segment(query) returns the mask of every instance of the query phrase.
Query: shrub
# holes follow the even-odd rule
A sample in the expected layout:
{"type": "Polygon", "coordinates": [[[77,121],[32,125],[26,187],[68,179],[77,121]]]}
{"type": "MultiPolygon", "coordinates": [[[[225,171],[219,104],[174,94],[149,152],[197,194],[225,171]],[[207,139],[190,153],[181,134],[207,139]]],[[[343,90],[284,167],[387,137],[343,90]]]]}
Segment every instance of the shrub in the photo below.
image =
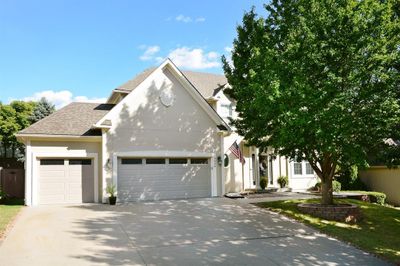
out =
{"type": "Polygon", "coordinates": [[[286,187],[288,184],[288,177],[286,176],[279,176],[277,181],[279,184],[281,188],[286,187]]]}
{"type": "Polygon", "coordinates": [[[332,185],[333,191],[336,192],[340,192],[341,190],[341,183],[339,181],[335,180],[333,180],[332,185]]]}
{"type": "MultiPolygon", "coordinates": [[[[332,188],[334,192],[340,192],[341,190],[341,183],[339,181],[333,180],[332,184],[332,188]]],[[[313,189],[316,191],[320,191],[322,190],[322,186],[321,182],[317,182],[314,187],[313,189]]]]}
{"type": "Polygon", "coordinates": [[[317,191],[321,191],[321,182],[317,182],[313,188],[313,190],[317,191]]]}
{"type": "Polygon", "coordinates": [[[268,182],[268,178],[266,176],[262,176],[260,180],[260,186],[262,190],[265,190],[266,187],[268,182]]]}
{"type": "Polygon", "coordinates": [[[7,195],[1,187],[0,185],[0,203],[4,203],[7,199],[7,195]]]}
{"type": "Polygon", "coordinates": [[[354,165],[352,166],[346,167],[340,170],[339,174],[334,178],[339,181],[341,183],[343,191],[344,190],[365,190],[367,189],[366,185],[362,182],[358,174],[358,167],[354,165]]]}
{"type": "Polygon", "coordinates": [[[371,202],[376,203],[380,205],[384,205],[385,203],[386,198],[386,194],[381,192],[369,191],[347,191],[349,192],[353,192],[359,194],[361,194],[361,196],[349,196],[349,198],[352,198],[368,202],[371,202]]]}
{"type": "Polygon", "coordinates": [[[386,198],[386,194],[379,192],[369,192],[369,196],[373,199],[370,200],[373,202],[375,202],[380,205],[384,205],[385,203],[386,198]]]}

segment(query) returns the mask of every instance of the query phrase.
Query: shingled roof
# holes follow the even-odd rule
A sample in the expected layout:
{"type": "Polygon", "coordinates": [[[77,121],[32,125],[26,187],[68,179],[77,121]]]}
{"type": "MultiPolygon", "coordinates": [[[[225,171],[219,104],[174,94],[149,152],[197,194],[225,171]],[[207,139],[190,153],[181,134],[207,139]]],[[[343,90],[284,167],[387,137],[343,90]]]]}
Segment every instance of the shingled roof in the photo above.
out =
{"type": "MultiPolygon", "coordinates": [[[[74,102],[70,104],[23,130],[19,132],[19,135],[59,135],[82,136],[97,136],[101,135],[101,131],[91,127],[95,124],[109,112],[114,106],[113,104],[83,103],[74,102]]],[[[208,73],[188,71],[182,71],[183,74],[201,94],[206,99],[214,96],[227,83],[227,79],[222,75],[208,73]]],[[[144,71],[119,87],[117,89],[128,93],[134,89],[148,77],[156,68],[149,68],[144,71]]]]}
{"type": "MultiPolygon", "coordinates": [[[[192,84],[200,93],[203,97],[207,99],[214,96],[223,86],[227,84],[227,80],[225,76],[216,74],[200,72],[189,71],[183,70],[182,73],[192,84]]],[[[149,68],[139,74],[132,79],[118,87],[117,90],[131,91],[134,89],[148,77],[156,68],[149,68]]]]}
{"type": "Polygon", "coordinates": [[[86,103],[75,102],[68,105],[52,114],[33,124],[27,128],[19,132],[20,135],[28,134],[31,135],[35,134],[42,135],[59,135],[82,136],[96,136],[101,135],[101,131],[97,129],[92,129],[92,125],[97,122],[115,106],[112,104],[86,103]]]}

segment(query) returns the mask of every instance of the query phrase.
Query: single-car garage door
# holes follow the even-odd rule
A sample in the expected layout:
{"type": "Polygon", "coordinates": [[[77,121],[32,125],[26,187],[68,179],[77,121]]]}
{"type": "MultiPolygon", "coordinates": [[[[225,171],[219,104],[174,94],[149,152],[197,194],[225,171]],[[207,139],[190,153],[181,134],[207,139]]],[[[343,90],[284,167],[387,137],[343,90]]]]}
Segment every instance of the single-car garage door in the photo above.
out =
{"type": "Polygon", "coordinates": [[[39,164],[39,171],[38,194],[39,204],[70,204],[90,202],[94,202],[94,174],[92,160],[90,159],[40,159],[39,164]]]}
{"type": "Polygon", "coordinates": [[[211,197],[211,168],[209,158],[120,158],[118,161],[118,175],[117,179],[118,193],[118,200],[124,202],[146,200],[173,199],[188,198],[207,197],[211,197]]]}

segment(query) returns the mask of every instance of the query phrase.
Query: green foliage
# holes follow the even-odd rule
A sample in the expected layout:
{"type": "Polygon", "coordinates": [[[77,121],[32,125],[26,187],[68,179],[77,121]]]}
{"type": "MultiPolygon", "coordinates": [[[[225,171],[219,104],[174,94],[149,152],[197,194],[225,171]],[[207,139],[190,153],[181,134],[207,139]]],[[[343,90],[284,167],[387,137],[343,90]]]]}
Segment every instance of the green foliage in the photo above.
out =
{"type": "Polygon", "coordinates": [[[321,191],[321,182],[317,182],[314,186],[314,190],[319,191],[321,191]]]}
{"type": "Polygon", "coordinates": [[[277,180],[277,181],[279,184],[281,188],[283,188],[287,186],[288,184],[288,177],[286,176],[279,176],[277,180]]]}
{"type": "Polygon", "coordinates": [[[45,98],[43,96],[37,104],[30,118],[31,123],[34,123],[53,113],[55,110],[55,105],[51,103],[45,98]]]}
{"type": "Polygon", "coordinates": [[[4,191],[0,185],[0,203],[6,202],[4,201],[7,199],[7,195],[4,191]]]}
{"type": "Polygon", "coordinates": [[[368,192],[369,197],[370,195],[371,201],[371,202],[375,202],[380,205],[385,205],[386,195],[385,193],[377,192],[368,192]]]}
{"type": "Polygon", "coordinates": [[[266,176],[262,176],[264,177],[261,177],[260,182],[260,186],[262,190],[266,190],[265,189],[267,186],[268,182],[268,178],[266,176]]]}
{"type": "MultiPolygon", "coordinates": [[[[237,27],[237,38],[233,41],[232,62],[223,57],[224,71],[232,88],[226,92],[237,101],[236,110],[240,117],[233,122],[240,134],[244,136],[250,145],[254,145],[264,149],[272,147],[275,153],[289,158],[308,161],[323,183],[332,181],[337,166],[344,167],[350,165],[366,166],[367,154],[374,150],[387,138],[399,139],[400,105],[399,75],[400,65],[400,24],[399,13],[400,5],[398,1],[352,0],[345,1],[293,0],[273,1],[265,6],[268,16],[264,18],[258,17],[254,9],[244,15],[243,24],[237,27]]],[[[331,193],[323,191],[323,199],[327,205],[332,202],[331,193]]]]}
{"type": "Polygon", "coordinates": [[[337,180],[341,183],[342,187],[342,190],[365,190],[367,189],[366,185],[362,182],[358,174],[358,167],[355,165],[340,169],[340,170],[338,174],[335,178],[337,180]]]}
{"type": "Polygon", "coordinates": [[[374,204],[367,203],[355,200],[337,200],[337,203],[349,203],[359,205],[363,213],[364,219],[355,225],[348,224],[335,221],[329,221],[307,215],[300,212],[297,207],[297,203],[316,203],[316,199],[310,200],[295,200],[268,202],[257,204],[258,206],[270,209],[276,211],[300,221],[317,229],[324,233],[352,244],[364,250],[385,258],[391,261],[396,265],[400,265],[400,228],[399,224],[400,218],[400,211],[395,209],[374,204]]]}
{"type": "Polygon", "coordinates": [[[110,194],[109,195],[109,197],[115,197],[116,191],[116,186],[113,184],[109,184],[106,188],[106,193],[110,194]]]}
{"type": "Polygon", "coordinates": [[[335,180],[333,180],[332,184],[332,188],[334,192],[340,192],[341,190],[341,183],[339,181],[335,180]]]}
{"type": "MultiPolygon", "coordinates": [[[[15,133],[25,128],[30,125],[29,118],[35,106],[35,102],[12,101],[9,105],[4,105],[0,103],[0,138],[2,149],[4,152],[8,149],[12,149],[13,153],[13,157],[22,156],[24,148],[24,146],[16,140],[15,133]]],[[[4,156],[6,154],[0,154],[0,156],[4,156]]]]}
{"type": "Polygon", "coordinates": [[[385,193],[373,191],[366,191],[352,190],[350,191],[346,191],[344,192],[348,192],[360,194],[362,195],[361,198],[357,197],[350,197],[353,198],[357,198],[364,201],[376,203],[380,205],[385,205],[386,195],[385,193]]]}

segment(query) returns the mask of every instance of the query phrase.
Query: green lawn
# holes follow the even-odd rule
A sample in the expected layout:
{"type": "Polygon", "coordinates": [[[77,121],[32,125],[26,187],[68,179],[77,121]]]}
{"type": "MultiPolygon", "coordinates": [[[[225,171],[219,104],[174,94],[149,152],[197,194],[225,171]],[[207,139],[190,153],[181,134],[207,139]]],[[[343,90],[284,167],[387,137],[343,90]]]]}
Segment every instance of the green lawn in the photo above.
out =
{"type": "Polygon", "coordinates": [[[23,201],[19,200],[11,200],[6,204],[8,205],[4,205],[0,204],[0,239],[2,238],[8,225],[10,224],[21,209],[23,206],[23,201]]]}
{"type": "Polygon", "coordinates": [[[255,205],[272,210],[293,218],[313,227],[324,233],[352,244],[366,251],[370,252],[397,264],[400,264],[400,211],[394,208],[386,207],[375,204],[367,203],[355,200],[336,200],[339,202],[354,203],[361,207],[364,217],[362,221],[354,225],[338,222],[325,220],[300,213],[297,209],[296,205],[301,202],[319,202],[318,198],[309,200],[295,200],[271,202],[259,203],[255,205]]]}

